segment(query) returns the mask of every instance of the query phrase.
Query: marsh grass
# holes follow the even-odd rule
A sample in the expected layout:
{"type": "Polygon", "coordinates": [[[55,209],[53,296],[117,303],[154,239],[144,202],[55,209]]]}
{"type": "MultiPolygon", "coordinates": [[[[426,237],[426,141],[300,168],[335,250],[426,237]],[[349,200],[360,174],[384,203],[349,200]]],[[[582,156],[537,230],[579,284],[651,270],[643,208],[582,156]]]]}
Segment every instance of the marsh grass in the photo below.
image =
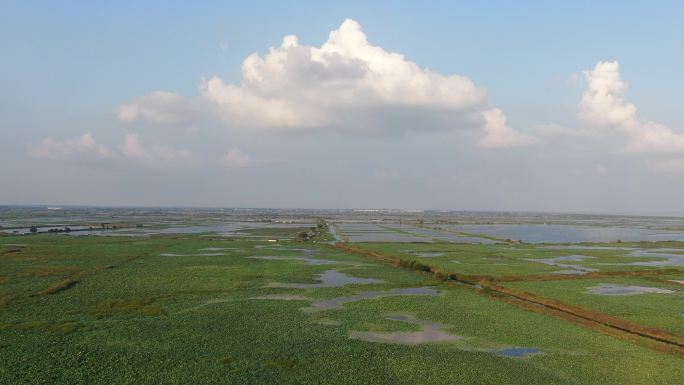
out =
{"type": "Polygon", "coordinates": [[[641,330],[632,328],[631,324],[637,324],[655,336],[669,338],[674,334],[684,349],[684,324],[681,316],[682,306],[682,297],[676,285],[666,280],[657,280],[650,277],[630,277],[628,278],[617,278],[574,281],[562,281],[505,283],[506,288],[520,292],[544,298],[570,306],[583,309],[587,312],[606,314],[611,319],[616,318],[629,321],[630,330],[641,330]],[[671,294],[645,294],[622,296],[606,296],[591,294],[587,294],[587,288],[601,284],[616,284],[642,286],[651,286],[676,291],[671,294]]]}
{"type": "MultiPolygon", "coordinates": [[[[566,319],[573,319],[577,317],[591,322],[584,323],[585,327],[600,331],[607,327],[610,334],[633,341],[636,335],[647,339],[640,342],[645,346],[651,346],[655,343],[665,343],[664,348],[669,351],[684,356],[684,339],[664,330],[648,327],[600,312],[591,310],[566,303],[508,287],[499,286],[499,277],[488,275],[480,275],[472,276],[443,273],[437,269],[414,260],[402,259],[394,255],[390,255],[355,247],[343,246],[346,250],[364,255],[378,260],[393,261],[395,265],[404,268],[432,274],[433,278],[438,279],[444,276],[448,278],[453,275],[457,280],[474,286],[481,294],[507,302],[517,304],[521,301],[542,306],[544,308],[549,309],[548,313],[554,313],[566,319]],[[624,336],[622,331],[629,334],[624,336]]],[[[624,277],[659,274],[663,272],[672,273],[674,269],[664,269],[657,271],[636,272],[632,271],[608,273],[612,276],[624,277]]],[[[512,277],[506,276],[509,280],[516,278],[521,281],[525,281],[525,276],[512,277]]],[[[580,278],[574,277],[570,279],[587,279],[582,275],[580,278]]],[[[587,274],[590,278],[595,276],[587,274]]]]}
{"type": "Polygon", "coordinates": [[[81,268],[74,266],[48,266],[46,267],[36,267],[21,271],[17,273],[17,276],[23,278],[45,277],[56,276],[68,276],[76,274],[81,272],[81,268]]]}
{"type": "Polygon", "coordinates": [[[296,359],[276,359],[274,360],[267,360],[262,362],[261,364],[264,368],[275,369],[294,369],[300,367],[304,365],[303,361],[296,359]]]}
{"type": "Polygon", "coordinates": [[[64,335],[76,332],[84,328],[84,324],[77,321],[62,321],[58,322],[38,321],[27,321],[29,322],[11,323],[0,323],[0,330],[5,329],[9,329],[25,331],[37,330],[59,335],[64,335]]]}
{"type": "MultiPolygon", "coordinates": [[[[12,282],[0,289],[0,294],[18,297],[0,315],[0,372],[0,383],[91,384],[132,383],[241,384],[435,384],[472,383],[541,385],[554,384],[679,384],[684,375],[680,357],[661,353],[550,316],[512,306],[510,294],[500,302],[469,287],[452,282],[466,274],[490,274],[494,277],[518,266],[498,266],[487,258],[502,252],[513,260],[529,257],[527,248],[444,244],[414,245],[433,251],[454,251],[428,273],[423,271],[425,258],[399,270],[397,256],[407,245],[376,245],[362,255],[323,244],[298,245],[339,261],[360,262],[351,275],[384,280],[377,286],[298,289],[290,291],[317,300],[351,296],[365,290],[382,291],[395,288],[434,286],[441,294],[435,297],[401,296],[349,303],[342,308],[311,315],[301,312],[302,302],[251,300],[283,291],[265,287],[269,281],[309,282],[326,267],[279,261],[256,261],[243,257],[263,255],[253,239],[232,240],[196,235],[138,238],[47,236],[21,238],[30,248],[15,256],[31,253],[35,261],[14,262],[12,256],[0,257],[0,276],[11,276],[12,282]],[[349,339],[350,330],[408,331],[417,325],[384,318],[387,313],[410,313],[419,318],[447,324],[453,333],[467,337],[453,345],[418,345],[411,347],[379,344],[349,339]],[[225,256],[160,258],[161,251],[188,255],[207,246],[234,246],[240,248],[225,256]],[[515,346],[536,347],[545,352],[523,360],[496,356],[487,350],[515,346]],[[81,284],[56,296],[27,296],[63,279],[80,279],[81,284]],[[54,271],[59,267],[77,266],[80,271],[20,279],[22,271],[54,271]],[[227,299],[216,306],[200,306],[217,299],[227,299]],[[461,258],[463,267],[448,260],[461,258]],[[448,272],[462,267],[461,276],[448,272]]],[[[531,263],[522,264],[524,274],[545,273],[549,268],[531,263]]],[[[272,249],[269,254],[283,256],[300,255],[299,251],[272,249]]],[[[542,250],[533,255],[543,257],[556,251],[542,250]]]]}
{"type": "Polygon", "coordinates": [[[44,321],[27,321],[29,322],[15,323],[0,323],[0,329],[7,329],[26,330],[41,329],[45,329],[48,325],[48,323],[44,321]]]}
{"type": "Polygon", "coordinates": [[[432,268],[429,266],[415,260],[406,260],[400,259],[398,263],[400,265],[399,266],[413,270],[424,272],[431,272],[432,268]]]}
{"type": "Polygon", "coordinates": [[[40,295],[51,295],[56,294],[69,289],[77,285],[80,281],[69,278],[57,282],[51,285],[45,289],[39,292],[40,295]]]}
{"type": "Polygon", "coordinates": [[[9,293],[0,293],[0,310],[7,308],[10,304],[15,298],[15,296],[9,293]]]}
{"type": "Polygon", "coordinates": [[[111,299],[100,302],[89,312],[97,317],[106,317],[121,314],[136,314],[146,316],[162,316],[167,314],[159,305],[154,304],[155,300],[150,298],[132,298],[128,299],[111,299]]]}
{"type": "Polygon", "coordinates": [[[77,331],[85,327],[84,326],[83,324],[79,322],[71,321],[73,322],[64,322],[60,324],[52,326],[50,330],[58,332],[62,334],[69,334],[77,331]]]}
{"type": "Polygon", "coordinates": [[[224,356],[226,357],[219,358],[218,362],[224,365],[230,365],[234,363],[235,361],[235,359],[231,356],[224,356]]]}

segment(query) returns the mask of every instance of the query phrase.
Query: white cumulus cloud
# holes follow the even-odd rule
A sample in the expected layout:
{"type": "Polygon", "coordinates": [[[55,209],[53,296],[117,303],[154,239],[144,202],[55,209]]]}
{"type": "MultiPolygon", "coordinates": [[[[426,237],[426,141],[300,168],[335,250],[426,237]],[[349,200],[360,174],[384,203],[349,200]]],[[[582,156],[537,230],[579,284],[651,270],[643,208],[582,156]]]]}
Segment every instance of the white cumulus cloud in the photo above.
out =
{"type": "Polygon", "coordinates": [[[479,145],[484,148],[503,148],[519,146],[524,146],[536,143],[537,139],[529,135],[523,134],[507,125],[507,118],[503,111],[497,108],[492,109],[484,112],[485,124],[484,128],[486,135],[480,140],[479,145]]]}
{"type": "Polygon", "coordinates": [[[191,103],[181,96],[170,92],[162,91],[157,91],[136,99],[130,103],[119,106],[116,110],[117,118],[123,122],[128,122],[143,121],[155,124],[179,124],[184,123],[190,120],[194,111],[191,103]]]}
{"type": "Polygon", "coordinates": [[[422,67],[399,54],[371,44],[357,22],[348,18],[340,27],[330,33],[327,40],[319,47],[300,44],[296,36],[286,36],[279,47],[272,47],[266,55],[252,54],[242,62],[242,80],[240,84],[231,84],[218,77],[203,80],[200,86],[200,95],[192,99],[165,92],[155,92],[118,107],[117,114],[120,121],[171,124],[191,121],[201,116],[221,120],[226,127],[233,129],[284,131],[313,131],[323,129],[347,130],[362,133],[386,133],[425,130],[444,130],[476,127],[482,129],[485,137],[479,144],[484,147],[510,147],[532,144],[534,140],[506,125],[504,112],[492,107],[487,100],[485,91],[466,76],[454,74],[446,75],[422,67]]]}
{"type": "Polygon", "coordinates": [[[56,160],[80,157],[113,158],[114,154],[108,147],[97,144],[93,136],[89,133],[84,133],[77,139],[71,139],[64,141],[57,141],[51,138],[47,138],[38,143],[28,145],[28,154],[35,158],[56,160]]]}
{"type": "Polygon", "coordinates": [[[629,152],[650,153],[684,153],[684,134],[676,132],[671,128],[661,123],[641,120],[637,114],[637,109],[635,105],[626,101],[623,96],[629,86],[622,80],[620,74],[620,67],[617,61],[612,62],[599,62],[594,69],[583,72],[586,85],[586,89],[579,104],[578,117],[581,121],[593,127],[613,129],[627,136],[629,140],[625,150],[629,152]]]}

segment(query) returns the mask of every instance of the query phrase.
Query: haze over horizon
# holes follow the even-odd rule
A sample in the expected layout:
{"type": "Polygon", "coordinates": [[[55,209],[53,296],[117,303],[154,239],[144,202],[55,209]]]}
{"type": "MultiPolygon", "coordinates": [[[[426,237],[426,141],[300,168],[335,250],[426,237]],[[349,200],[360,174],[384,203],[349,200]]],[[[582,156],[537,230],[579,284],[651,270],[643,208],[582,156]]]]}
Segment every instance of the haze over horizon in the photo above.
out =
{"type": "Polygon", "coordinates": [[[386,213],[392,212],[401,213],[419,213],[430,212],[434,213],[471,214],[495,214],[505,216],[523,216],[528,215],[541,216],[587,216],[610,217],[636,217],[684,218],[684,213],[671,211],[665,212],[651,212],[629,211],[616,212],[586,211],[550,211],[528,210],[499,210],[477,209],[439,208],[424,208],[420,209],[412,208],[382,207],[340,207],[336,208],[322,207],[253,207],[245,206],[241,207],[221,206],[179,205],[169,206],[147,205],[105,205],[54,204],[37,202],[39,203],[0,205],[0,208],[30,208],[40,210],[68,211],[72,209],[80,210],[82,209],[125,210],[129,209],[134,210],[194,210],[203,211],[224,210],[248,211],[253,210],[298,211],[314,211],[367,212],[371,213],[375,212],[386,213]]]}
{"type": "Polygon", "coordinates": [[[31,205],[332,208],[384,208],[682,215],[681,194],[684,189],[684,120],[676,98],[684,83],[680,74],[684,39],[679,26],[684,4],[662,1],[638,5],[614,1],[549,4],[538,2],[483,4],[435,2],[425,6],[383,2],[328,5],[313,2],[244,4],[141,2],[98,4],[78,1],[62,4],[9,1],[0,6],[0,38],[4,50],[0,68],[0,163],[0,205],[31,205]]]}

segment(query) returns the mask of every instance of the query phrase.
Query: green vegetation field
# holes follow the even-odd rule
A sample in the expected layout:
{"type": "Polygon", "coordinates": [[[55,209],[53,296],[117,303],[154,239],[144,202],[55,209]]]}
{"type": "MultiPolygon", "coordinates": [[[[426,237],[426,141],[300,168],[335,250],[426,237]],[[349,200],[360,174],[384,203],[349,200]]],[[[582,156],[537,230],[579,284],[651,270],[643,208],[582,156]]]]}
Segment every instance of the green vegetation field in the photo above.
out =
{"type": "MultiPolygon", "coordinates": [[[[577,265],[602,272],[654,270],[654,267],[634,265],[630,263],[653,261],[653,258],[627,256],[628,251],[615,249],[563,249],[563,244],[556,248],[551,248],[547,245],[519,244],[460,244],[441,242],[437,243],[360,243],[356,245],[365,249],[398,256],[404,259],[412,259],[446,271],[451,271],[467,275],[516,276],[547,274],[564,269],[564,268],[529,260],[579,255],[592,257],[581,261],[566,261],[561,263],[577,265]],[[423,256],[419,253],[434,253],[434,256],[423,256]]],[[[641,244],[619,244],[624,248],[645,246],[641,244]]],[[[662,243],[662,247],[679,247],[680,244],[662,243]]],[[[651,249],[659,244],[645,244],[651,249]]],[[[618,247],[614,244],[604,244],[608,247],[618,247]]]]}
{"type": "MultiPolygon", "coordinates": [[[[269,242],[201,236],[115,237],[44,235],[0,238],[0,384],[542,384],[679,384],[684,376],[682,356],[664,353],[495,299],[468,286],[437,280],[431,275],[411,271],[312,242],[269,242]],[[442,323],[447,334],[461,337],[458,341],[409,345],[372,342],[351,338],[356,332],[407,333],[420,331],[420,325],[388,319],[392,314],[407,314],[421,320],[442,323]],[[429,287],[439,290],[439,296],[395,296],[347,302],[340,308],[308,313],[302,309],[320,300],[351,296],[362,292],[429,287]],[[375,282],[334,287],[286,288],[287,284],[318,284],[317,275],[330,270],[375,282]],[[516,347],[540,349],[538,353],[520,357],[502,356],[497,351],[516,347]]],[[[368,244],[363,247],[394,253],[412,250],[448,252],[450,256],[420,259],[446,269],[452,258],[461,261],[454,270],[470,274],[547,274],[555,267],[521,259],[558,255],[558,251],[526,247],[437,244],[368,244]]],[[[572,296],[572,290],[551,285],[577,285],[579,281],[521,283],[523,289],[537,289],[572,296]]],[[[669,305],[664,303],[653,306],[661,309],[669,305]]]]}
{"type": "Polygon", "coordinates": [[[647,326],[669,331],[684,338],[684,285],[666,280],[660,280],[640,278],[603,278],[601,279],[558,281],[530,282],[510,282],[505,285],[550,298],[557,299],[563,302],[580,306],[632,321],[647,326]],[[604,295],[592,294],[589,289],[603,284],[658,288],[671,291],[671,293],[645,293],[626,295],[604,295]]]}

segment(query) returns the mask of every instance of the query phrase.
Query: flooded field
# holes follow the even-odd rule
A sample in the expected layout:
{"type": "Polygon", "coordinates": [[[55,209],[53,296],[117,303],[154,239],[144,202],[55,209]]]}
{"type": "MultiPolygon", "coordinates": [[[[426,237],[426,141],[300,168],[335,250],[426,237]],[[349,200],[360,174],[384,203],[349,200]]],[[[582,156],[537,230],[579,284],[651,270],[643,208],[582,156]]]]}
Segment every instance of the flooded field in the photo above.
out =
{"type": "Polygon", "coordinates": [[[599,271],[598,269],[587,267],[577,264],[571,264],[566,262],[580,262],[595,257],[583,255],[569,255],[567,256],[562,256],[544,259],[524,259],[527,261],[541,263],[561,268],[561,270],[551,272],[557,274],[577,274],[581,275],[586,273],[599,271]]]}
{"type": "Polygon", "coordinates": [[[684,287],[668,278],[675,276],[684,277],[684,274],[664,270],[662,274],[642,278],[626,276],[622,278],[595,278],[561,281],[516,282],[507,284],[508,286],[575,306],[581,307],[637,323],[644,326],[663,330],[669,333],[673,333],[679,338],[684,337],[684,323],[682,323],[681,314],[684,310],[684,287]]]}
{"type": "Polygon", "coordinates": [[[364,332],[354,331],[350,334],[350,338],[379,343],[411,345],[440,343],[458,340],[464,337],[450,334],[443,330],[448,326],[441,323],[418,319],[410,315],[404,314],[392,315],[384,317],[389,320],[404,322],[417,325],[420,329],[419,331],[409,332],[364,332]]]}
{"type": "Polygon", "coordinates": [[[312,312],[333,309],[341,309],[344,304],[347,303],[370,299],[397,296],[411,295],[428,296],[435,296],[439,294],[439,292],[433,288],[425,287],[421,288],[397,288],[387,291],[377,291],[363,292],[352,296],[335,298],[327,300],[319,301],[312,303],[310,307],[302,309],[308,312],[312,312]]]}
{"type": "Polygon", "coordinates": [[[339,287],[347,285],[359,285],[383,283],[383,281],[378,279],[353,277],[337,270],[331,269],[332,270],[327,270],[317,275],[316,280],[320,281],[320,283],[287,283],[273,282],[269,284],[269,287],[280,288],[311,289],[309,288],[328,288],[339,287]]]}
{"type": "Polygon", "coordinates": [[[534,348],[506,348],[508,349],[503,349],[495,351],[496,354],[509,357],[524,357],[529,355],[538,354],[542,352],[538,349],[534,348]]]}
{"type": "Polygon", "coordinates": [[[670,294],[675,292],[672,290],[653,287],[639,286],[633,286],[614,284],[602,284],[588,288],[589,293],[598,295],[617,296],[629,295],[644,294],[670,294]]]}
{"type": "Polygon", "coordinates": [[[337,226],[342,237],[346,237],[351,242],[359,243],[364,242],[381,242],[414,243],[448,242],[461,243],[494,243],[494,240],[484,237],[475,237],[442,230],[412,225],[400,224],[349,223],[339,223],[337,226]]]}
{"type": "Polygon", "coordinates": [[[615,242],[619,240],[631,242],[640,241],[684,241],[684,231],[674,231],[662,229],[654,229],[646,227],[630,227],[608,226],[603,227],[589,226],[584,226],[533,224],[500,224],[498,225],[457,225],[445,226],[448,230],[477,234],[487,235],[503,239],[519,240],[529,243],[568,243],[591,242],[615,242]]]}
{"type": "Polygon", "coordinates": [[[684,242],[654,241],[654,237],[674,237],[676,220],[551,216],[547,218],[435,213],[385,213],[270,211],[232,212],[168,210],[122,212],[114,210],[16,214],[0,216],[0,339],[0,383],[70,383],[76,377],[83,383],[140,383],[153,376],[159,383],[324,383],[331,377],[339,384],[444,384],[463,383],[560,384],[673,384],[684,378],[683,351],[680,345],[684,338],[684,242]],[[89,226],[99,223],[117,224],[122,228],[24,234],[13,230],[60,225],[89,226]],[[601,235],[587,235],[597,227],[607,228],[601,235]],[[631,243],[626,234],[640,239],[631,243]]]}

